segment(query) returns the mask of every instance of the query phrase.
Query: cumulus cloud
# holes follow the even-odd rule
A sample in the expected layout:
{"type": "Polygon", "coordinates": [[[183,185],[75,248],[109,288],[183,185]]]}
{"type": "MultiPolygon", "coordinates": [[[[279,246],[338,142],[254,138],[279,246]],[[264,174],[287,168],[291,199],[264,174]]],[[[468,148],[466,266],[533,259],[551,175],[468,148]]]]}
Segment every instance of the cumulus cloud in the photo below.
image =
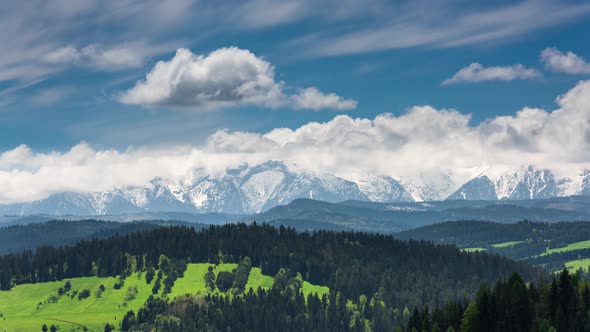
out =
{"type": "Polygon", "coordinates": [[[367,170],[378,174],[399,177],[413,176],[418,172],[432,172],[444,168],[453,169],[458,183],[469,180],[476,170],[513,169],[524,164],[550,168],[560,175],[574,176],[590,165],[590,81],[583,81],[556,100],[557,108],[553,110],[526,107],[510,116],[500,116],[472,125],[471,115],[450,109],[437,109],[430,106],[414,106],[402,115],[382,114],[370,119],[339,115],[326,122],[311,122],[296,128],[277,128],[265,133],[220,131],[212,134],[203,145],[131,149],[124,151],[98,149],[82,142],[66,152],[37,153],[24,145],[0,154],[0,203],[24,201],[43,198],[53,193],[65,191],[77,191],[82,192],[108,190],[112,187],[146,183],[157,176],[170,177],[181,181],[190,180],[197,168],[216,174],[245,163],[256,164],[270,160],[281,160],[289,164],[296,164],[311,171],[326,172],[349,178],[360,170],[367,170]]]}
{"type": "Polygon", "coordinates": [[[326,94],[313,87],[300,90],[298,94],[288,94],[285,90],[285,82],[275,81],[275,68],[271,63],[247,50],[231,47],[216,50],[207,55],[197,55],[186,49],[178,49],[174,57],[168,61],[159,61],[143,80],[136,83],[134,87],[120,95],[119,99],[122,103],[149,106],[153,105],[179,107],[188,107],[201,110],[208,110],[232,106],[251,105],[274,108],[283,107],[317,110],[330,108],[344,110],[356,108],[356,101],[344,99],[332,93],[326,94]]]}
{"type": "Polygon", "coordinates": [[[450,78],[441,83],[443,86],[460,83],[473,83],[487,81],[510,81],[518,79],[524,80],[525,79],[531,79],[539,77],[540,73],[533,69],[527,68],[520,64],[509,66],[501,66],[485,67],[479,63],[473,63],[468,66],[461,69],[450,78]]]}
{"type": "Polygon", "coordinates": [[[583,58],[572,52],[562,52],[555,48],[546,48],[540,55],[541,62],[549,69],[558,72],[562,72],[568,74],[590,74],[590,64],[583,58]]]}

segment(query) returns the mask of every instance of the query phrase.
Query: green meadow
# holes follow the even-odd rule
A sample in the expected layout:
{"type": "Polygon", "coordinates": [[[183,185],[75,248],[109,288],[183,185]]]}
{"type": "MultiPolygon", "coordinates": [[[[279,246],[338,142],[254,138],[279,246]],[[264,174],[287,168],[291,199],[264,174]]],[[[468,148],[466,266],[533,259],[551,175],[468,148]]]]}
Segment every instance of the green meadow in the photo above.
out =
{"type": "Polygon", "coordinates": [[[500,243],[490,245],[495,248],[505,248],[510,247],[523,243],[527,242],[523,240],[524,241],[512,241],[500,243]]]}
{"type": "Polygon", "coordinates": [[[588,258],[583,258],[585,259],[580,259],[572,261],[571,261],[565,263],[566,268],[573,272],[577,271],[581,268],[585,271],[587,271],[590,266],[590,259],[588,258]]]}
{"type": "Polygon", "coordinates": [[[548,255],[550,254],[564,252],[577,250],[586,249],[590,248],[590,240],[585,240],[587,241],[583,241],[572,243],[564,247],[557,248],[545,250],[547,251],[541,255],[548,255]]]}
{"type": "MultiPolygon", "coordinates": [[[[125,279],[124,286],[118,290],[113,287],[118,279],[114,278],[85,277],[69,279],[71,283],[71,290],[62,296],[58,296],[58,289],[64,286],[65,281],[18,285],[11,290],[0,292],[0,332],[40,331],[43,324],[59,326],[60,331],[82,331],[84,326],[90,331],[103,331],[105,324],[109,323],[119,327],[120,321],[128,310],[137,311],[152,293],[153,281],[147,285],[144,274],[135,273],[125,279]],[[79,300],[77,294],[87,288],[90,292],[90,297],[79,300]],[[138,288],[134,299],[129,299],[128,288],[138,288]],[[102,284],[105,289],[98,298],[96,292],[102,284]]],[[[206,263],[189,264],[183,278],[177,279],[168,298],[172,298],[185,294],[205,295],[209,292],[205,284],[204,277],[210,264],[206,263]]],[[[267,289],[272,287],[274,278],[262,274],[260,268],[252,268],[247,284],[246,289],[259,287],[267,289]]],[[[306,294],[317,293],[321,296],[329,291],[328,287],[313,285],[305,281],[301,290],[306,294]]],[[[237,264],[220,264],[214,269],[215,274],[221,271],[230,271],[235,268],[237,264]]]]}

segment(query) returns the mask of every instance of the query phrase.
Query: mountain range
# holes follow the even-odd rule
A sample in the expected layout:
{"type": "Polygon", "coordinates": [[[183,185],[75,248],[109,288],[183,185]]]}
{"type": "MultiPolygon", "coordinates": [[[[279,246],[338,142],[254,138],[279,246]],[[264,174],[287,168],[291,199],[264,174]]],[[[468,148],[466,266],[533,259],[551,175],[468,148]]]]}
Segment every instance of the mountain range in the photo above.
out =
{"type": "Polygon", "coordinates": [[[276,161],[271,161],[252,166],[246,165],[226,171],[219,175],[205,174],[199,170],[191,181],[181,181],[172,179],[156,178],[146,185],[122,187],[103,192],[81,193],[70,192],[56,193],[45,199],[23,203],[0,205],[0,215],[28,215],[39,214],[62,215],[108,215],[150,212],[215,213],[246,215],[260,213],[280,205],[285,205],[299,198],[305,198],[329,202],[354,201],[381,202],[402,202],[456,200],[529,200],[576,195],[590,195],[590,171],[586,170],[571,178],[557,178],[551,170],[526,166],[513,171],[507,171],[495,176],[481,173],[462,184],[454,183],[452,171],[421,173],[414,177],[396,178],[364,172],[345,178],[330,174],[313,172],[276,161]]]}

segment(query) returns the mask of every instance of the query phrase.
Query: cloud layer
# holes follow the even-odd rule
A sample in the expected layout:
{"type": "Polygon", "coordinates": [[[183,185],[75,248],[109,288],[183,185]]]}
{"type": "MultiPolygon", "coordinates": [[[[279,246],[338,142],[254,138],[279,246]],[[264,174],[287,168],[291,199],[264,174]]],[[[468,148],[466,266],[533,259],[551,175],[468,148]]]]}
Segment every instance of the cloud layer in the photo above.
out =
{"type": "Polygon", "coordinates": [[[542,51],[540,58],[547,68],[554,71],[569,74],[590,74],[590,64],[583,58],[572,52],[562,52],[555,48],[547,48],[542,51]]]}
{"type": "Polygon", "coordinates": [[[157,176],[189,179],[195,168],[203,168],[209,172],[217,173],[246,162],[254,164],[270,160],[281,160],[318,172],[328,172],[348,178],[360,171],[368,171],[378,174],[402,177],[442,168],[453,169],[460,180],[466,181],[477,171],[487,169],[491,171],[514,168],[526,164],[549,168],[557,172],[557,176],[575,176],[583,169],[590,167],[590,81],[582,81],[556,100],[557,108],[551,111],[535,108],[523,108],[511,116],[499,116],[474,125],[469,114],[449,109],[438,109],[428,106],[416,106],[399,116],[385,113],[372,119],[356,118],[340,115],[325,123],[312,122],[295,129],[279,128],[263,133],[220,131],[210,136],[205,144],[192,146],[177,146],[164,149],[147,147],[122,151],[97,149],[85,143],[77,145],[67,152],[36,153],[24,145],[0,154],[0,203],[24,201],[43,198],[55,192],[106,190],[116,186],[145,183],[157,176]]]}
{"type": "Polygon", "coordinates": [[[326,94],[313,87],[300,90],[297,94],[288,94],[285,90],[285,83],[275,80],[275,68],[271,63],[247,50],[231,47],[216,50],[207,55],[196,55],[187,49],[178,49],[174,57],[168,61],[159,61],[142,82],[137,82],[135,86],[121,95],[119,99],[122,103],[149,106],[189,107],[198,110],[208,110],[234,106],[250,105],[273,108],[284,107],[317,110],[327,109],[348,110],[356,108],[356,101],[344,99],[332,93],[326,94]]]}
{"type": "Polygon", "coordinates": [[[509,66],[503,66],[485,67],[479,63],[473,63],[468,66],[461,69],[450,78],[442,82],[441,85],[450,85],[460,83],[472,83],[488,81],[510,81],[520,79],[520,80],[533,79],[542,76],[537,70],[527,68],[520,64],[509,66]]]}
{"type": "Polygon", "coordinates": [[[59,48],[48,53],[43,57],[43,61],[49,64],[60,65],[86,65],[98,69],[110,71],[128,68],[137,68],[142,66],[144,62],[144,58],[148,56],[145,52],[145,48],[128,45],[113,46],[106,48],[98,44],[92,44],[79,49],[73,46],[67,46],[59,48]]]}

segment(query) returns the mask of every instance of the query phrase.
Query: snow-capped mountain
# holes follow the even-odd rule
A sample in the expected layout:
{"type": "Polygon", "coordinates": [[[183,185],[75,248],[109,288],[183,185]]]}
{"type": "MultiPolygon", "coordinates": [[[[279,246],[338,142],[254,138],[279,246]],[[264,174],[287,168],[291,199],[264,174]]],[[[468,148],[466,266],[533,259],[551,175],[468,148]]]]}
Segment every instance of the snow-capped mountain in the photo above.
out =
{"type": "MultiPolygon", "coordinates": [[[[168,179],[156,178],[145,186],[130,186],[106,192],[88,193],[63,193],[55,194],[45,199],[33,202],[0,206],[0,214],[57,214],[96,215],[130,213],[150,211],[209,213],[250,214],[264,211],[277,205],[286,204],[298,198],[307,198],[332,202],[348,200],[369,200],[356,183],[328,174],[318,174],[298,169],[290,169],[282,162],[269,162],[252,167],[246,166],[228,170],[221,176],[201,175],[192,182],[184,183],[168,179]]],[[[392,200],[403,194],[392,194],[392,200]]]]}
{"type": "Polygon", "coordinates": [[[581,187],[578,193],[580,195],[590,196],[590,169],[585,169],[581,174],[581,187]]]}
{"type": "Polygon", "coordinates": [[[558,196],[559,190],[557,186],[556,180],[552,172],[546,169],[538,170],[531,166],[522,167],[515,172],[508,172],[495,179],[494,184],[498,199],[540,199],[554,197],[558,196]]]}
{"type": "Polygon", "coordinates": [[[447,198],[447,200],[497,200],[497,196],[493,182],[485,175],[481,175],[469,181],[462,186],[454,193],[447,198]]]}
{"type": "Polygon", "coordinates": [[[453,172],[450,170],[442,170],[440,171],[421,172],[414,176],[401,178],[400,182],[405,189],[409,192],[415,201],[431,201],[444,200],[455,191],[458,187],[453,179],[453,172]]]}
{"type": "Polygon", "coordinates": [[[411,194],[399,181],[387,176],[377,176],[369,172],[363,171],[348,177],[349,180],[356,183],[363,194],[366,195],[369,200],[376,202],[411,202],[415,201],[411,194]]]}
{"type": "Polygon", "coordinates": [[[332,202],[347,200],[368,200],[367,196],[363,194],[355,183],[329,174],[317,174],[298,169],[290,169],[284,164],[280,162],[268,162],[257,166],[251,167],[245,166],[227,171],[225,175],[217,177],[206,176],[197,180],[188,190],[191,204],[200,212],[217,212],[246,214],[255,213],[266,210],[277,205],[286,204],[298,198],[307,198],[332,202]]]}
{"type": "Polygon", "coordinates": [[[166,212],[252,214],[268,210],[278,205],[285,205],[300,197],[330,202],[352,200],[382,202],[402,202],[444,200],[491,200],[500,199],[521,200],[549,198],[574,194],[590,196],[590,169],[571,177],[556,177],[552,171],[528,166],[513,170],[484,170],[466,182],[449,170],[422,173],[399,180],[366,172],[340,177],[330,174],[320,174],[276,161],[272,161],[252,166],[245,165],[217,175],[208,174],[202,170],[196,170],[190,180],[182,181],[172,179],[156,178],[146,185],[121,187],[106,192],[78,193],[68,192],[55,194],[38,201],[0,206],[0,214],[7,215],[49,214],[56,215],[99,215],[150,212],[166,212]]]}

